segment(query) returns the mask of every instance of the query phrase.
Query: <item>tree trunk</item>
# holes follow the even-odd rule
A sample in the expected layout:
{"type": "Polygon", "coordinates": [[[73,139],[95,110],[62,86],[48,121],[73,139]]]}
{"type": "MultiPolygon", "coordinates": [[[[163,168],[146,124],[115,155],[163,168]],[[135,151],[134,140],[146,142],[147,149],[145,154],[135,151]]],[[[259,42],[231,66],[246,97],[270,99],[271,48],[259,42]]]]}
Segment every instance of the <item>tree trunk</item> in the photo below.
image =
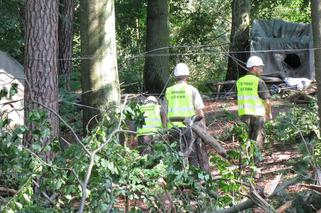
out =
{"type": "Polygon", "coordinates": [[[70,77],[72,70],[72,52],[73,30],[73,21],[74,7],[73,0],[60,0],[60,8],[59,31],[59,61],[58,66],[59,74],[63,76],[64,78],[64,87],[68,90],[70,90],[70,77]]]}
{"type": "Polygon", "coordinates": [[[320,50],[321,42],[321,0],[312,0],[311,3],[311,10],[312,22],[313,38],[314,48],[315,48],[314,52],[314,56],[315,60],[314,59],[315,67],[315,76],[317,84],[317,95],[319,123],[319,132],[321,129],[321,79],[321,60],[319,60],[321,57],[321,48],[320,50]]]}
{"type": "MultiPolygon", "coordinates": [[[[116,49],[115,21],[114,0],[80,0],[81,18],[81,46],[82,56],[87,58],[81,61],[82,93],[83,91],[82,100],[83,104],[89,106],[84,108],[83,115],[83,124],[85,128],[93,116],[99,115],[102,108],[118,105],[120,101],[120,92],[117,66],[116,49]]],[[[89,127],[92,127],[96,124],[90,124],[89,127]]]]}
{"type": "Polygon", "coordinates": [[[168,4],[168,0],[148,0],[147,17],[146,52],[144,72],[144,84],[145,90],[149,93],[160,93],[166,85],[168,77],[168,71],[169,69],[168,64],[169,58],[168,54],[169,52],[168,48],[169,44],[169,35],[168,4]]]}
{"type": "MultiPolygon", "coordinates": [[[[51,127],[51,138],[47,138],[42,141],[44,143],[50,142],[53,137],[58,137],[59,133],[59,121],[56,115],[45,108],[49,108],[58,113],[58,82],[57,63],[58,41],[58,0],[28,0],[26,3],[26,8],[25,13],[26,17],[25,21],[26,25],[25,36],[25,64],[24,68],[27,82],[25,85],[25,99],[24,103],[25,109],[25,118],[27,118],[30,112],[35,109],[45,109],[48,113],[48,120],[51,127]]],[[[26,134],[24,138],[24,145],[31,145],[33,138],[31,134],[26,134]]],[[[26,123],[30,130],[34,130],[34,125],[30,123],[26,123]]]]}
{"type": "Polygon", "coordinates": [[[250,0],[233,0],[232,5],[232,23],[230,39],[230,46],[228,62],[228,68],[226,76],[226,80],[236,80],[240,77],[244,76],[246,73],[245,65],[244,64],[249,56],[249,53],[245,52],[250,50],[249,35],[250,13],[251,4],[250,6],[250,0]]]}

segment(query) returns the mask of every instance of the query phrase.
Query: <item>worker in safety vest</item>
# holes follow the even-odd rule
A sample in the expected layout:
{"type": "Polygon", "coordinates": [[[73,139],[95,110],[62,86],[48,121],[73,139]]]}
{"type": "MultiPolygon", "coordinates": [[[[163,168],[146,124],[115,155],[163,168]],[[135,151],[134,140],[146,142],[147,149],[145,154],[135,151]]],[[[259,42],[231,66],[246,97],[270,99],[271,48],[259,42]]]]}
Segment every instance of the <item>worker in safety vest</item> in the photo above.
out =
{"type": "MultiPolygon", "coordinates": [[[[173,137],[177,139],[183,132],[183,139],[185,139],[183,146],[185,150],[189,148],[191,143],[194,143],[192,151],[189,158],[189,162],[197,166],[197,159],[204,158],[208,161],[207,151],[204,145],[200,143],[192,141],[192,134],[191,129],[186,130],[186,126],[182,122],[185,118],[194,116],[198,116],[205,127],[205,120],[203,111],[204,105],[202,99],[198,90],[187,82],[190,72],[188,66],[184,63],[178,63],[174,70],[174,75],[176,79],[176,84],[166,89],[165,98],[165,102],[167,106],[167,119],[168,121],[167,126],[169,129],[172,128],[173,137]],[[204,152],[206,156],[199,156],[200,154],[204,155],[204,152]],[[180,129],[180,133],[176,132],[180,129]],[[198,151],[202,148],[202,152],[198,151]]],[[[209,171],[209,164],[205,165],[200,165],[204,170],[209,171]]]]}
{"type": "MultiPolygon", "coordinates": [[[[166,90],[165,96],[167,104],[167,117],[171,122],[168,123],[168,127],[170,128],[174,126],[179,127],[186,127],[181,121],[174,121],[183,118],[190,117],[194,115],[204,118],[204,115],[203,111],[204,105],[201,97],[199,92],[196,88],[191,85],[187,84],[187,81],[190,74],[189,69],[187,65],[183,63],[176,64],[174,71],[174,75],[176,79],[177,83],[166,90]]],[[[205,122],[203,118],[203,122],[205,125],[205,122]]]]}
{"type": "Polygon", "coordinates": [[[162,129],[165,124],[166,123],[162,124],[161,113],[161,107],[158,103],[156,97],[152,96],[148,96],[144,103],[144,105],[140,106],[140,110],[144,113],[144,117],[145,123],[142,127],[137,129],[138,143],[139,149],[141,153],[141,154],[145,154],[150,153],[150,144],[153,139],[154,135],[157,134],[160,129],[162,129]]]}
{"type": "Polygon", "coordinates": [[[258,147],[262,150],[264,142],[265,137],[264,130],[264,123],[266,119],[272,119],[270,98],[271,96],[267,87],[264,81],[260,77],[263,72],[263,68],[264,64],[261,58],[257,56],[252,56],[247,60],[246,66],[248,69],[248,74],[240,78],[237,82],[237,93],[238,113],[242,120],[248,125],[249,129],[249,138],[255,141],[258,147]]]}

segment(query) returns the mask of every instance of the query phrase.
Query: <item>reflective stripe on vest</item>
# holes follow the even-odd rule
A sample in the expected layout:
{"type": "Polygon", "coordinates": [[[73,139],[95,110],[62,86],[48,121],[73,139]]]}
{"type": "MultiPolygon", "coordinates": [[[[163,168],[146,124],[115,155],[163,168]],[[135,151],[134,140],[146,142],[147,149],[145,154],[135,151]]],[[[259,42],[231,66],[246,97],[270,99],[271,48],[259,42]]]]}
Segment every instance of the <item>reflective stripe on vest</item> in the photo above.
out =
{"type": "MultiPolygon", "coordinates": [[[[170,119],[174,117],[183,117],[181,118],[189,117],[193,116],[195,114],[193,102],[192,94],[188,93],[188,85],[184,84],[177,84],[173,86],[168,88],[167,88],[165,97],[166,96],[168,108],[168,118],[170,119]]],[[[181,122],[170,122],[168,126],[170,128],[175,125],[175,126],[180,127],[185,127],[185,125],[181,122]]]]}
{"type": "Polygon", "coordinates": [[[237,89],[238,109],[238,113],[240,116],[243,115],[247,115],[264,116],[265,114],[265,108],[263,102],[263,101],[258,95],[258,86],[260,78],[254,75],[246,75],[238,80],[237,83],[237,89]]]}
{"type": "Polygon", "coordinates": [[[146,135],[151,135],[157,133],[160,128],[162,128],[162,125],[160,115],[160,106],[156,104],[152,103],[147,103],[149,104],[142,105],[140,108],[140,109],[143,113],[144,111],[145,123],[142,127],[143,128],[138,128],[137,132],[137,136],[146,135]]]}

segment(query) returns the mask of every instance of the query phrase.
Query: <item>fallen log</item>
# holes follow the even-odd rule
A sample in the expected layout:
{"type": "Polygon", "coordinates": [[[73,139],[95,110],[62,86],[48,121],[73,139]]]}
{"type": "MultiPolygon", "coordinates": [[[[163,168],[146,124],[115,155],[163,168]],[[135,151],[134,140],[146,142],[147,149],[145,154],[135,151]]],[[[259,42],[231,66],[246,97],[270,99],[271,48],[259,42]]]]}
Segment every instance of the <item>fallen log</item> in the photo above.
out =
{"type": "Polygon", "coordinates": [[[214,211],[216,212],[214,213],[234,213],[242,211],[246,209],[253,208],[251,207],[255,206],[255,204],[251,199],[248,199],[240,203],[229,208],[222,209],[214,211]]]}
{"type": "Polygon", "coordinates": [[[292,205],[293,200],[289,201],[288,201],[279,207],[276,211],[278,213],[283,213],[287,211],[292,205]]]}
{"type": "Polygon", "coordinates": [[[301,184],[299,185],[309,189],[314,190],[316,192],[320,193],[321,195],[321,186],[317,185],[309,184],[301,184]]]}
{"type": "MultiPolygon", "coordinates": [[[[226,151],[222,145],[214,138],[201,126],[196,122],[197,123],[193,123],[191,127],[194,132],[201,138],[203,142],[211,147],[219,154],[223,157],[226,158],[227,156],[226,151]]],[[[186,124],[186,121],[183,122],[186,124]]]]}
{"type": "Polygon", "coordinates": [[[272,213],[276,213],[275,209],[270,205],[267,202],[263,197],[264,197],[264,195],[262,192],[262,196],[256,191],[253,185],[252,184],[252,188],[249,198],[250,196],[250,198],[255,204],[261,208],[266,212],[272,213]]]}
{"type": "Polygon", "coordinates": [[[14,195],[18,192],[16,190],[4,187],[0,187],[0,194],[5,194],[14,195]]]}
{"type": "MultiPolygon", "coordinates": [[[[215,213],[236,213],[247,209],[256,207],[257,205],[257,203],[251,199],[253,199],[253,196],[249,195],[250,198],[240,203],[228,208],[216,210],[215,213]]],[[[304,177],[302,180],[302,177],[298,176],[296,176],[283,184],[276,188],[273,193],[269,196],[269,198],[284,190],[289,186],[297,183],[300,181],[309,179],[311,177],[304,177]]]]}
{"type": "Polygon", "coordinates": [[[291,185],[293,185],[301,181],[303,181],[311,179],[312,178],[308,176],[306,177],[294,176],[296,177],[292,178],[275,189],[274,192],[268,197],[272,197],[280,192],[284,190],[291,185]]]}

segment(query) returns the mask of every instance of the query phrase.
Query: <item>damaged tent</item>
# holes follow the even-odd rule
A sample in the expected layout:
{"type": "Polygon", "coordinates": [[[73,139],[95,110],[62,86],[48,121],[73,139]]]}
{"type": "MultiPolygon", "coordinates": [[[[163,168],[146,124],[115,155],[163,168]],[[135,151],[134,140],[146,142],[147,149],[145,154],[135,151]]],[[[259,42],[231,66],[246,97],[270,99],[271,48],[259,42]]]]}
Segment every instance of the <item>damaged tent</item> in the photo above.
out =
{"type": "MultiPolygon", "coordinates": [[[[262,58],[265,65],[262,78],[265,82],[270,84],[279,83],[285,83],[290,88],[302,90],[308,87],[311,81],[315,80],[313,43],[312,28],[310,24],[288,22],[281,20],[254,20],[252,24],[250,46],[251,55],[256,55],[262,58]]],[[[235,80],[220,82],[208,82],[207,86],[212,90],[214,94],[218,97],[220,93],[220,90],[228,85],[235,85],[236,78],[235,80]]]]}
{"type": "Polygon", "coordinates": [[[265,64],[263,76],[278,77],[283,80],[288,77],[295,78],[306,78],[312,80],[315,78],[314,63],[312,29],[310,24],[296,23],[292,23],[280,20],[254,20],[251,33],[251,55],[256,55],[262,58],[265,64]]]}
{"type": "Polygon", "coordinates": [[[10,126],[13,126],[17,124],[23,124],[24,120],[24,113],[23,109],[24,99],[24,75],[23,66],[14,59],[5,53],[0,50],[0,89],[5,89],[9,91],[13,83],[17,84],[17,94],[16,94],[10,98],[5,97],[0,99],[0,118],[8,117],[11,121],[10,126]]]}

